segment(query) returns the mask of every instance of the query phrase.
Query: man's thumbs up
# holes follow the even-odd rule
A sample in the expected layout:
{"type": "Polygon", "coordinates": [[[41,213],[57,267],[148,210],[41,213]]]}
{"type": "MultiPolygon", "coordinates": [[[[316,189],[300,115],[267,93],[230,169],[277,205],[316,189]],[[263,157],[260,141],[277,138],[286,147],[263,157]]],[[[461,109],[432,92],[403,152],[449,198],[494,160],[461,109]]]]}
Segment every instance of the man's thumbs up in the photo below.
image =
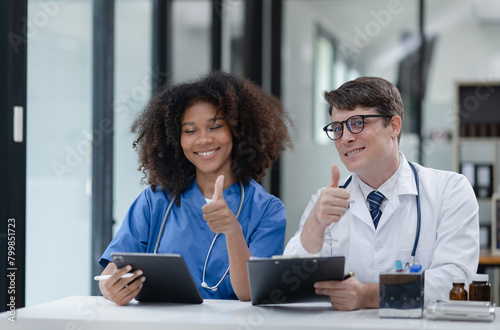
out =
{"type": "Polygon", "coordinates": [[[329,186],[333,188],[337,188],[340,178],[340,171],[338,165],[334,164],[333,164],[331,168],[331,181],[329,186]]]}

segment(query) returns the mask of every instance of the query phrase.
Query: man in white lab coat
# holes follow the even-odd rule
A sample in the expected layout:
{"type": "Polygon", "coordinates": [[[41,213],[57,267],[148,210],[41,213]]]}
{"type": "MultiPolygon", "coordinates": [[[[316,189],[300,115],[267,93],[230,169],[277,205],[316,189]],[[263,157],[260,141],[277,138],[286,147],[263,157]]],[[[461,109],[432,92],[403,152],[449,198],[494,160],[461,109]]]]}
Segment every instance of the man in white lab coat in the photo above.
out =
{"type": "Polygon", "coordinates": [[[331,169],[331,183],[313,195],[303,214],[298,231],[288,244],[284,253],[290,255],[301,255],[311,253],[323,255],[342,255],[346,257],[345,271],[355,271],[355,276],[344,281],[328,281],[315,283],[316,293],[329,296],[333,307],[339,310],[353,310],[361,308],[378,308],[379,286],[379,273],[394,271],[395,260],[401,260],[403,265],[412,263],[411,256],[417,232],[417,204],[420,203],[421,219],[418,243],[413,260],[425,269],[424,300],[448,299],[453,277],[464,277],[469,284],[478,267],[479,251],[479,235],[478,204],[472,188],[465,177],[457,173],[426,168],[414,163],[409,163],[399,148],[403,117],[403,106],[399,91],[393,84],[381,78],[363,77],[344,84],[336,90],[324,93],[333,122],[323,129],[334,142],[342,162],[353,175],[340,183],[339,167],[334,164],[331,169]]]}

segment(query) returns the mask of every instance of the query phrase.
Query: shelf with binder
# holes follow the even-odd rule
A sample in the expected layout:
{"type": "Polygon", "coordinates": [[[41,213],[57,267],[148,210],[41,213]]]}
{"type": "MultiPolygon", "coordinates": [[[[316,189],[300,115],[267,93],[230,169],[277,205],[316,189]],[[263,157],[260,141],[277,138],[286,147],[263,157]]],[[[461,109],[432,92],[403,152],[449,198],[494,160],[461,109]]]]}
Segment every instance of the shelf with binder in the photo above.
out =
{"type": "MultiPolygon", "coordinates": [[[[465,175],[473,188],[479,204],[479,221],[481,226],[490,228],[490,241],[488,245],[492,248],[492,252],[500,251],[500,247],[496,248],[496,243],[493,239],[496,234],[496,231],[500,226],[496,224],[496,217],[495,208],[497,195],[499,191],[500,167],[500,81],[463,81],[455,83],[455,96],[453,139],[454,159],[454,170],[465,175]]],[[[484,248],[486,242],[481,242],[484,248]]]]}
{"type": "Polygon", "coordinates": [[[489,200],[498,188],[498,183],[500,163],[500,81],[462,81],[455,84],[456,101],[454,117],[455,127],[453,133],[455,171],[462,173],[469,179],[479,200],[489,200]]]}
{"type": "Polygon", "coordinates": [[[495,193],[492,197],[492,211],[491,234],[491,251],[494,256],[500,254],[500,193],[495,193]]]}
{"type": "Polygon", "coordinates": [[[493,191],[493,164],[487,164],[477,163],[470,161],[461,161],[460,172],[465,175],[471,184],[478,199],[488,199],[492,197],[493,191]]]}
{"type": "Polygon", "coordinates": [[[478,200],[486,200],[491,199],[491,197],[498,187],[499,168],[500,160],[500,138],[496,139],[488,139],[480,138],[476,140],[472,138],[458,138],[455,154],[457,159],[455,160],[456,171],[463,174],[469,180],[478,200]]]}

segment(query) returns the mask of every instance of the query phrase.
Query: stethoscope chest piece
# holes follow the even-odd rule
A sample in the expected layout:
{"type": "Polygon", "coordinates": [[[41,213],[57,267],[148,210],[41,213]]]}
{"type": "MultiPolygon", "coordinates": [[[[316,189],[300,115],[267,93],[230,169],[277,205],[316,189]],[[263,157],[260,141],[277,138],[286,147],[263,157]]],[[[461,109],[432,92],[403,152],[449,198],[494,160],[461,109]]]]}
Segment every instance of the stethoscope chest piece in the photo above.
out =
{"type": "Polygon", "coordinates": [[[217,292],[217,287],[210,287],[206,284],[207,283],[203,281],[201,284],[202,287],[208,289],[209,289],[215,292],[216,290],[217,292]]]}

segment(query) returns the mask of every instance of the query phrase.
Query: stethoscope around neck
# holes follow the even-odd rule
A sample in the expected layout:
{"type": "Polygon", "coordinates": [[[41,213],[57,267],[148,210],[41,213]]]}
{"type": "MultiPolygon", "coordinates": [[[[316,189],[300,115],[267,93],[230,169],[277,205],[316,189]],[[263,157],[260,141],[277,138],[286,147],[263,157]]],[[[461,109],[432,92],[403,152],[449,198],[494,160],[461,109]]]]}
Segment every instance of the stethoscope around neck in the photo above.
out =
{"type": "MultiPolygon", "coordinates": [[[[205,280],[206,269],[209,257],[212,249],[216,240],[220,233],[216,233],[213,239],[209,249],[207,253],[204,265],[202,276],[202,281],[201,286],[206,289],[214,291],[217,291],[218,286],[219,286],[227,275],[229,271],[230,267],[229,266],[222,277],[216,285],[212,286],[208,286],[205,280]]],[[[164,216],[159,232],[154,251],[153,253],[156,254],[162,237],[168,216],[174,203],[178,196],[174,196],[171,201],[164,216]]],[[[240,188],[240,200],[238,208],[236,215],[237,220],[240,215],[244,200],[245,192],[243,184],[240,179],[238,180],[240,188]]]]}
{"type": "MultiPolygon", "coordinates": [[[[421,220],[421,211],[419,193],[419,179],[418,174],[413,164],[408,161],[408,165],[409,164],[413,172],[417,190],[416,200],[417,212],[417,224],[415,238],[413,248],[411,254],[410,262],[406,263],[405,268],[409,268],[417,262],[415,257],[419,239],[421,220]]],[[[344,185],[339,188],[346,188],[351,181],[352,177],[351,175],[347,180],[344,185]]]]}

